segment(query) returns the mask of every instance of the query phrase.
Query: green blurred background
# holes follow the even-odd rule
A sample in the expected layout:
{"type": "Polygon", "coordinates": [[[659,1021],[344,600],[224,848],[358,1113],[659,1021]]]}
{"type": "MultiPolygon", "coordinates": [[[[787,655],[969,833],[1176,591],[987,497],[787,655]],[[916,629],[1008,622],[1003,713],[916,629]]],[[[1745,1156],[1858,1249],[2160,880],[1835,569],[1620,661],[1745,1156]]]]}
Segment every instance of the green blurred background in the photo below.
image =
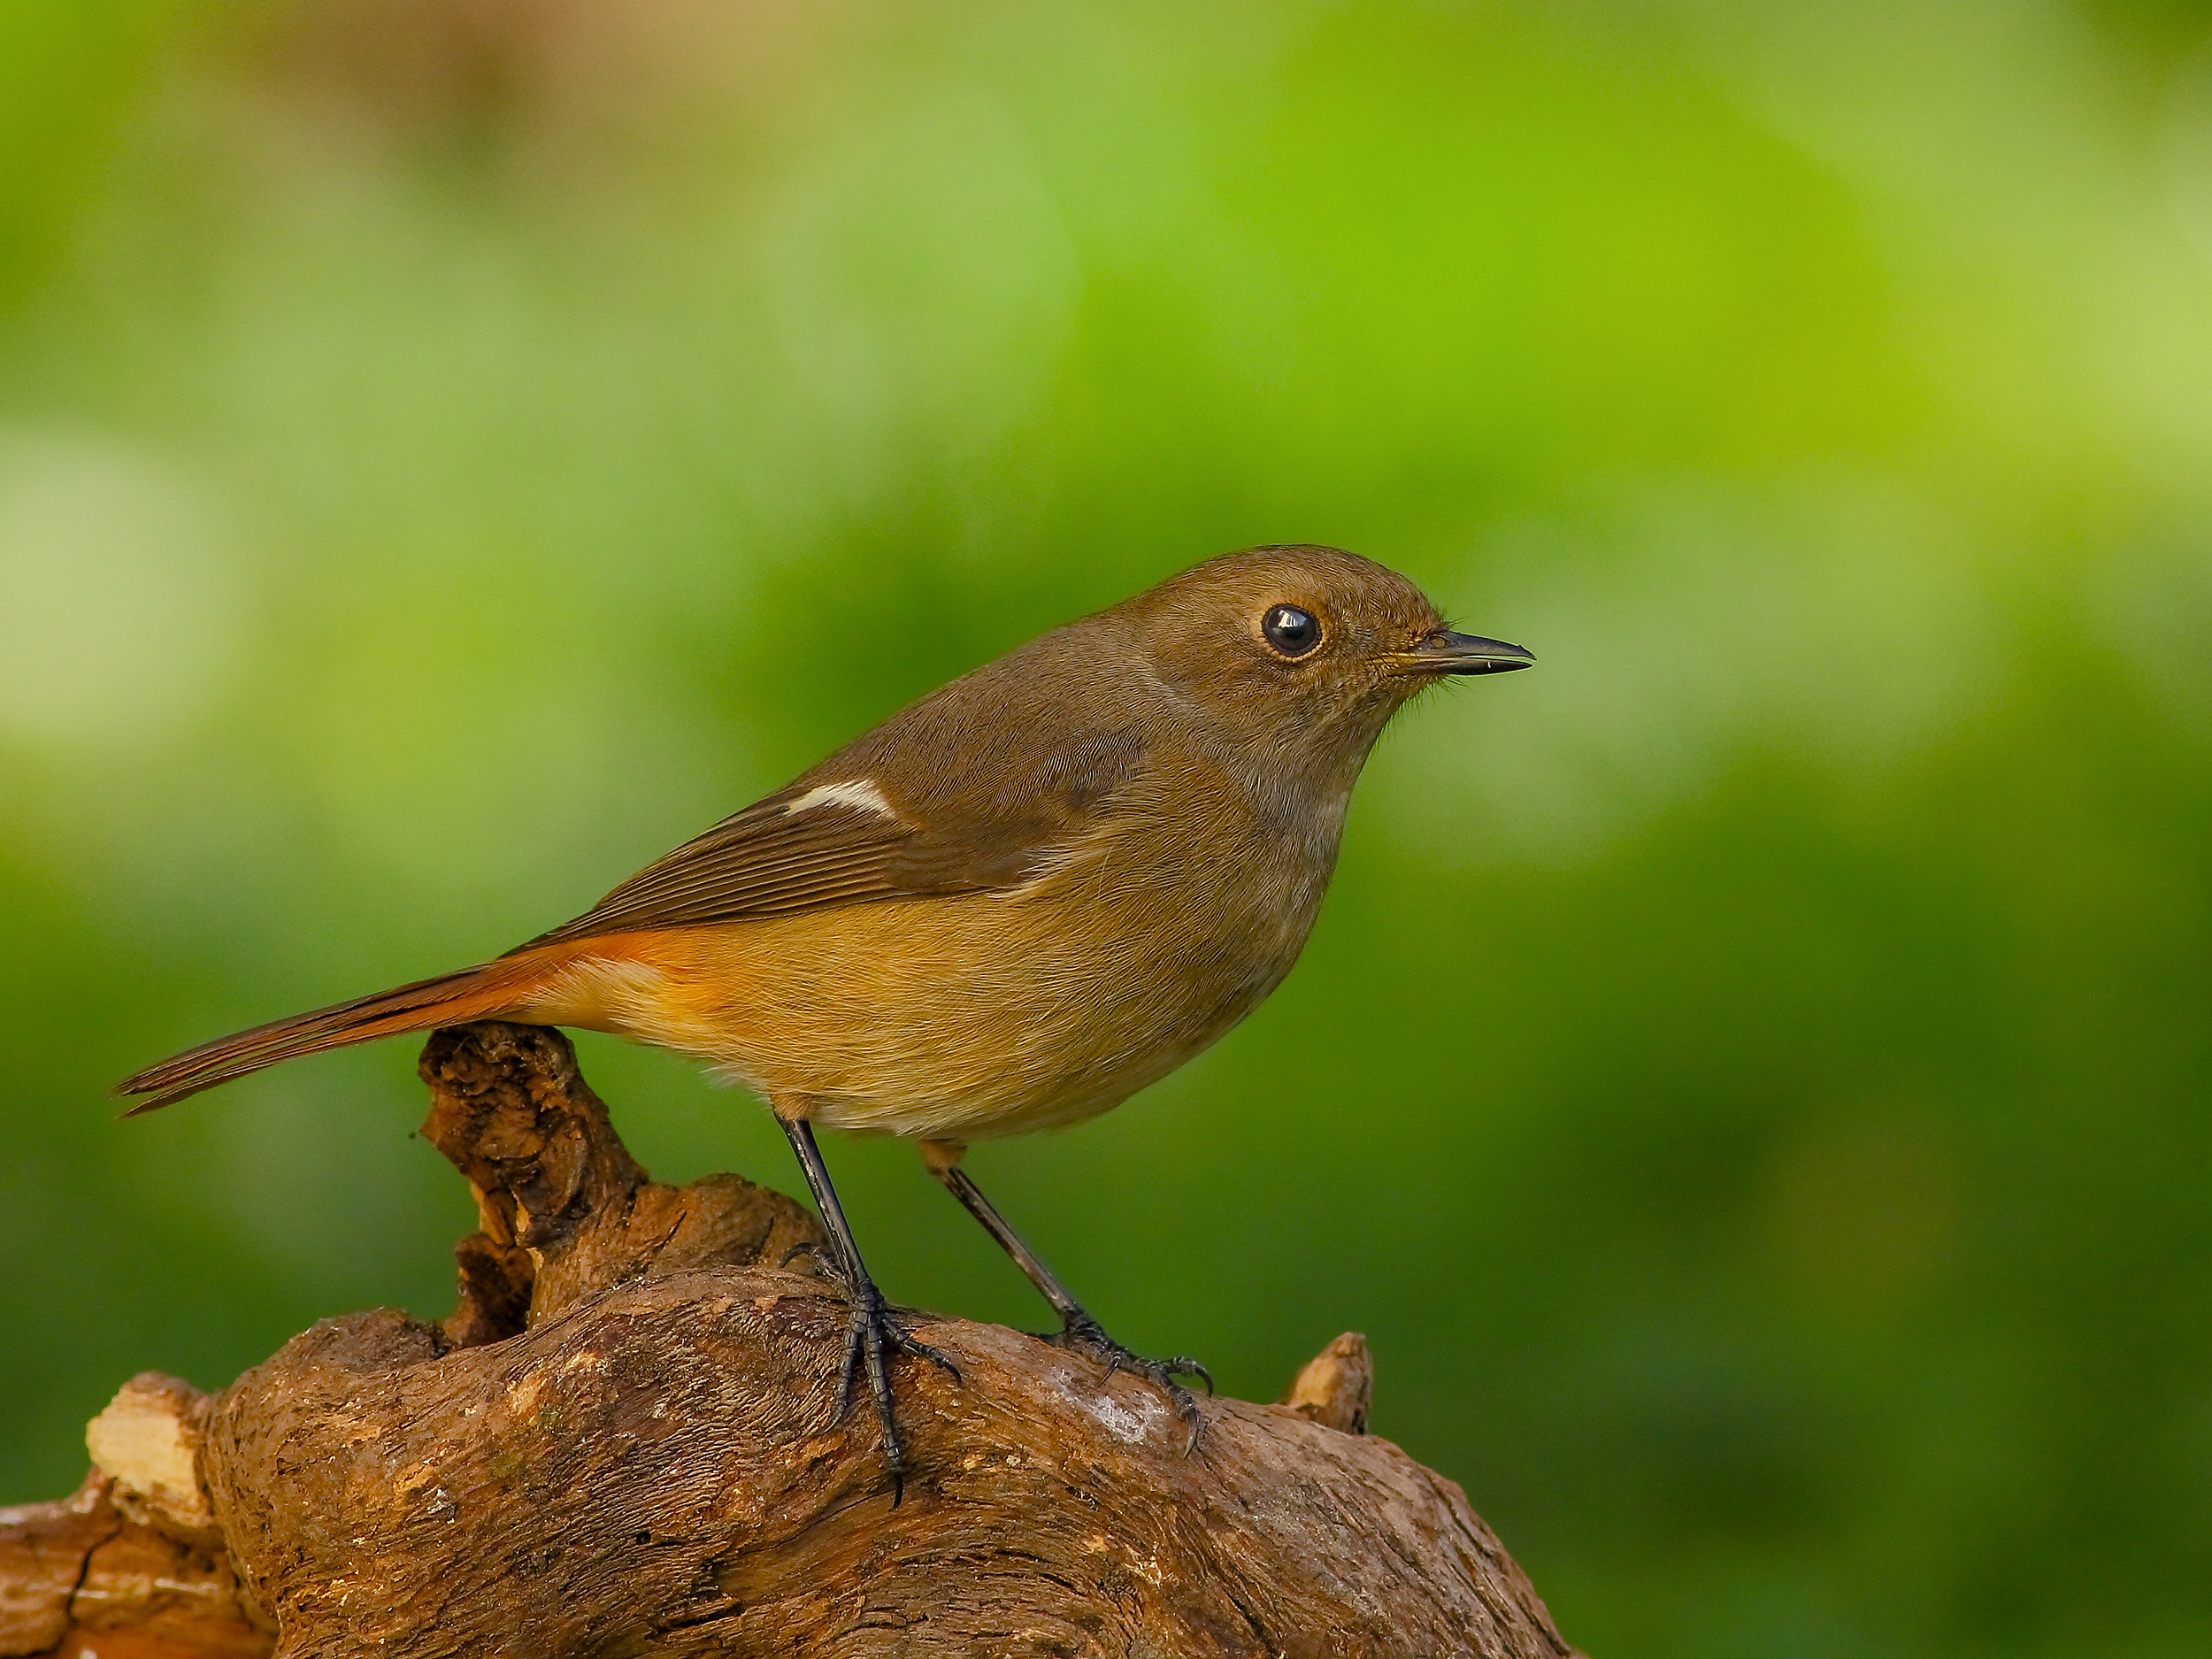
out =
{"type": "MultiPolygon", "coordinates": [[[[60,1494],[82,1469],[81,1422],[142,1366],[219,1386],[317,1317],[380,1302],[444,1312],[465,1188],[420,1142],[411,1041],[297,1063],[141,1122],[115,1121],[107,1081],[193,1040],[488,955],[580,910],[618,879],[946,676],[1217,549],[1271,540],[1340,541],[1413,573],[1463,626],[1530,644],[1540,668],[1423,702],[1378,751],[1305,964],[1243,1031],[1112,1117],[1064,1135],[982,1147],[971,1167],[1125,1341],[1209,1357],[1227,1392],[1265,1399],[1340,1329],[1373,1339],[1379,1431],[1465,1483],[1578,1641],[1601,1655],[2192,1655],[2212,1653],[2212,9],[2201,4],[901,4],[611,0],[342,0],[267,7],[47,0],[12,8],[0,119],[0,1501],[60,1494]]],[[[830,1157],[892,1295],[1035,1327],[1046,1312],[898,1144],[842,1143],[830,1157]]],[[[668,1057],[584,1037],[584,1061],[644,1162],[666,1179],[727,1167],[798,1185],[766,1115],[668,1057]]]]}

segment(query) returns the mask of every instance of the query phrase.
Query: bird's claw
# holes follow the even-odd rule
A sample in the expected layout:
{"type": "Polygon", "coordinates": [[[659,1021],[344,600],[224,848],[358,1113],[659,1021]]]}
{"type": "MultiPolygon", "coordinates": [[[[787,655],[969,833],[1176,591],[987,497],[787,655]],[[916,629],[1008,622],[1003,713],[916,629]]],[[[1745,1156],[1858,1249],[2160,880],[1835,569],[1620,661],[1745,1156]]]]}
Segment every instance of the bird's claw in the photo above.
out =
{"type": "Polygon", "coordinates": [[[864,1373],[879,1421],[881,1449],[894,1481],[894,1508],[902,1501],[906,1460],[895,1422],[887,1356],[899,1353],[926,1360],[942,1369],[957,1386],[964,1380],[956,1363],[941,1350],[912,1336],[900,1323],[905,1315],[895,1312],[872,1283],[864,1278],[856,1288],[849,1276],[837,1273],[849,1296],[849,1310],[833,1421],[842,1423],[851,1406],[856,1377],[864,1373]]]}
{"type": "MultiPolygon", "coordinates": [[[[916,1338],[900,1326],[898,1317],[879,1295],[856,1303],[849,1322],[837,1413],[840,1421],[849,1409],[855,1371],[864,1356],[872,1371],[884,1362],[885,1349],[927,1360],[946,1372],[957,1386],[964,1382],[956,1363],[940,1349],[916,1338]]],[[[887,1410],[883,1423],[887,1442],[892,1439],[892,1429],[887,1410]]]]}
{"type": "Polygon", "coordinates": [[[1187,1455],[1197,1447],[1202,1419],[1194,1397],[1175,1379],[1180,1375],[1198,1379],[1210,1397],[1215,1386],[1207,1367],[1185,1355],[1157,1361],[1140,1356],[1112,1339],[1088,1315],[1079,1315],[1066,1321],[1061,1332],[1042,1338],[1051,1345],[1084,1355],[1103,1364],[1108,1377],[1125,1371],[1146,1379],[1163,1394],[1189,1432],[1184,1450],[1187,1455]]]}
{"type": "Polygon", "coordinates": [[[834,1253],[824,1241],[817,1240],[802,1240],[787,1249],[780,1259],[778,1267],[787,1269],[802,1256],[810,1258],[812,1271],[817,1276],[834,1277],[841,1285],[845,1278],[841,1271],[825,1262],[824,1257],[833,1258],[834,1253]]]}

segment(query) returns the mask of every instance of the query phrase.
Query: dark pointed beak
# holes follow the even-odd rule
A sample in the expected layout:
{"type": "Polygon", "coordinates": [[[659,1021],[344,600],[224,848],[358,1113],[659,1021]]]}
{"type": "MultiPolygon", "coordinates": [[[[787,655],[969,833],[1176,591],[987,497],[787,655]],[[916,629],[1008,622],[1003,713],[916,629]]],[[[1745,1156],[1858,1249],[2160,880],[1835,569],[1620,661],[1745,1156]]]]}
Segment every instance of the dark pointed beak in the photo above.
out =
{"type": "Polygon", "coordinates": [[[1518,645],[1440,629],[1408,652],[1395,654],[1391,659],[1405,672],[1462,675],[1498,673],[1532,666],[1533,655],[1518,645]]]}

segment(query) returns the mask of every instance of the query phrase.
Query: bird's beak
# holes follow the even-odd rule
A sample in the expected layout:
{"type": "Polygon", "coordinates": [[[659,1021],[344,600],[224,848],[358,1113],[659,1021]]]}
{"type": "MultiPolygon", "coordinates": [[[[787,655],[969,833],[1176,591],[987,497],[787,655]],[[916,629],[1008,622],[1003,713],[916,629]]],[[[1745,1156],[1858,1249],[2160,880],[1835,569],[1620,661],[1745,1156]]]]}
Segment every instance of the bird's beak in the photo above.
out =
{"type": "Polygon", "coordinates": [[[1440,630],[1422,641],[1410,651],[1394,653],[1386,659],[1404,672],[1465,675],[1502,672],[1530,667],[1535,660],[1531,653],[1521,647],[1496,640],[1440,630]]]}

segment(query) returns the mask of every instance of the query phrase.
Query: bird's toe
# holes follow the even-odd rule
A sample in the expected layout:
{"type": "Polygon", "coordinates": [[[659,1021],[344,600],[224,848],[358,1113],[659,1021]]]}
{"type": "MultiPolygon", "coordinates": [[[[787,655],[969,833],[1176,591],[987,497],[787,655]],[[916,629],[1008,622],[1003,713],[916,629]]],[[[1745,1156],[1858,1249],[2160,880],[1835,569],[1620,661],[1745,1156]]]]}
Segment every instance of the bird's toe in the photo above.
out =
{"type": "Polygon", "coordinates": [[[1110,1338],[1094,1318],[1082,1314],[1070,1319],[1060,1333],[1043,1338],[1054,1346],[1085,1355],[1102,1364],[1108,1376],[1125,1371],[1143,1379],[1162,1393],[1188,1432],[1185,1450],[1187,1455],[1198,1444],[1202,1421],[1196,1400],[1177,1378],[1189,1375],[1202,1382],[1210,1396],[1215,1390],[1210,1374],[1202,1363],[1184,1355],[1156,1360],[1138,1354],[1110,1338]]]}

